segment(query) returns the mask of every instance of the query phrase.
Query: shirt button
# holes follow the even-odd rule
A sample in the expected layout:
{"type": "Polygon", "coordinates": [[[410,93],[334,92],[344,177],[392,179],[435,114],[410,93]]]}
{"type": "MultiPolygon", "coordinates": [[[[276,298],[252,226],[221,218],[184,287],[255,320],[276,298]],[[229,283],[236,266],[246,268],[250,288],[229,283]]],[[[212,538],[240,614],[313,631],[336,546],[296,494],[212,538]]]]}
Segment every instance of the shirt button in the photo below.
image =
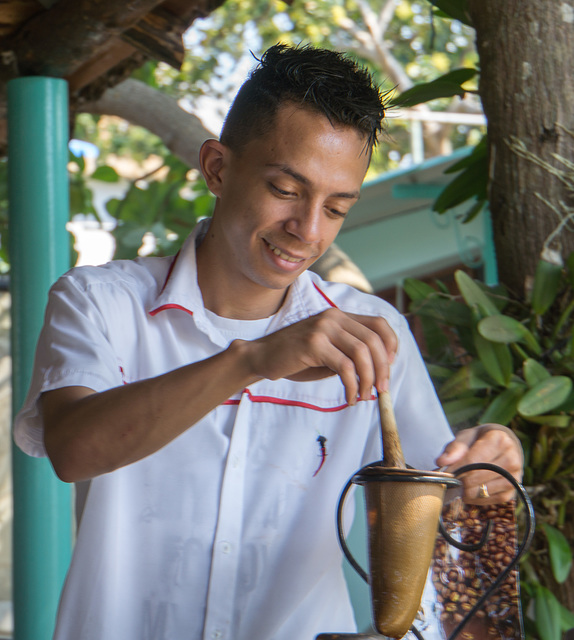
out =
{"type": "Polygon", "coordinates": [[[236,469],[239,467],[240,463],[240,459],[236,454],[232,459],[232,466],[235,470],[236,469]]]}
{"type": "Polygon", "coordinates": [[[224,554],[229,554],[231,551],[231,544],[228,542],[225,541],[221,543],[221,549],[224,554]]]}
{"type": "Polygon", "coordinates": [[[223,636],[223,634],[221,630],[214,630],[211,635],[211,636],[214,640],[218,640],[222,638],[223,636]]]}

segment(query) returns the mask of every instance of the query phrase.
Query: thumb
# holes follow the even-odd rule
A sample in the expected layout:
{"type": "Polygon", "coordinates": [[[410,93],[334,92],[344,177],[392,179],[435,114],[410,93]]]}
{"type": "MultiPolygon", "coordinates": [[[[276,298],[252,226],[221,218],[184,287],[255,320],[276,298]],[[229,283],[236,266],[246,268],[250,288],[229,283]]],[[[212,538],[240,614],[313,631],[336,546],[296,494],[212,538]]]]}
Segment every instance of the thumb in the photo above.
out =
{"type": "Polygon", "coordinates": [[[439,467],[448,467],[455,464],[464,458],[469,449],[469,445],[465,442],[461,440],[452,440],[444,449],[440,456],[436,460],[436,465],[439,467]]]}
{"type": "Polygon", "coordinates": [[[473,427],[459,431],[456,435],[455,439],[445,446],[443,451],[436,461],[437,466],[441,467],[446,466],[450,466],[462,460],[467,453],[479,434],[479,427],[473,427]]]}

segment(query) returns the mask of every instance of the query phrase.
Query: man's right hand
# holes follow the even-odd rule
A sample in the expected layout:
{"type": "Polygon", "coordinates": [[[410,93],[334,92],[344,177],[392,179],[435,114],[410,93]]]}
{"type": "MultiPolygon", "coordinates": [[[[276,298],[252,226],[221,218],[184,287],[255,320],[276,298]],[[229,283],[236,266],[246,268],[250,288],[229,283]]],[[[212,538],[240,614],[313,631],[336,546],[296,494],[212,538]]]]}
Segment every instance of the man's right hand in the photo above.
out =
{"type": "Polygon", "coordinates": [[[388,388],[390,365],[393,361],[398,347],[397,337],[386,321],[380,317],[349,314],[333,308],[282,329],[245,345],[250,369],[257,378],[277,379],[284,378],[299,381],[314,380],[338,374],[345,388],[346,401],[353,406],[359,398],[369,398],[373,387],[382,392],[388,388]]]}

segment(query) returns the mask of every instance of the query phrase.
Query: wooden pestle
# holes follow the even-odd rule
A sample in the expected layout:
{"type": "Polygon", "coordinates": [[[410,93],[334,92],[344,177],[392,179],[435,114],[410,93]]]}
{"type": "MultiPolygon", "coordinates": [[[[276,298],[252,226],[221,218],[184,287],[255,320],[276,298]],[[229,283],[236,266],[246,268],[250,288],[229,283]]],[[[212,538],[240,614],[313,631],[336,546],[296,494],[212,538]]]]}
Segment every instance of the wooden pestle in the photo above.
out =
{"type": "Polygon", "coordinates": [[[406,466],[397,427],[390,394],[387,390],[378,394],[378,398],[380,417],[381,432],[383,444],[383,466],[404,469],[406,469],[406,466]]]}

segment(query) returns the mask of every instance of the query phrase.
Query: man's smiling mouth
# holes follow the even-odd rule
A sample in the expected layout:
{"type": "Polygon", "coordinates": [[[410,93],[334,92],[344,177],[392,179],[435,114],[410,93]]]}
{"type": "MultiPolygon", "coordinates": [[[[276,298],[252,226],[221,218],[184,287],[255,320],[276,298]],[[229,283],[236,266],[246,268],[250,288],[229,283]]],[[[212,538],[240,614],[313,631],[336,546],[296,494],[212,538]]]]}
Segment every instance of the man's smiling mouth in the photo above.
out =
{"type": "Polygon", "coordinates": [[[286,254],[277,247],[272,244],[268,241],[266,241],[269,248],[275,255],[279,257],[283,260],[293,263],[298,263],[303,262],[306,258],[297,257],[293,257],[286,254]]]}

